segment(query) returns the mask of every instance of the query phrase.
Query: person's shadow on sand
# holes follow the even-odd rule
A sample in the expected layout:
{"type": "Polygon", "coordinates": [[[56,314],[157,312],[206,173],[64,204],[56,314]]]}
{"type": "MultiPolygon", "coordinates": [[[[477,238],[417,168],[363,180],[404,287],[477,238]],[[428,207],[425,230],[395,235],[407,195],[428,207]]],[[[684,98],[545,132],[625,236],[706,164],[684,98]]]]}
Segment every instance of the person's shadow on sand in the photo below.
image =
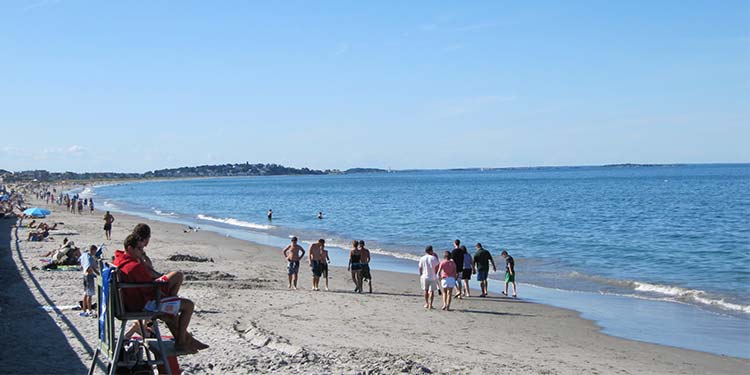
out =
{"type": "MultiPolygon", "coordinates": [[[[28,272],[33,283],[32,288],[39,287],[25,262],[22,261],[22,268],[17,267],[13,259],[14,252],[22,259],[14,233],[15,219],[0,219],[0,286],[0,349],[0,374],[14,374],[85,373],[88,369],[79,359],[79,355],[71,348],[66,337],[51,314],[39,308],[39,304],[22,278],[22,274],[28,272]]],[[[72,325],[66,317],[62,317],[61,325],[72,325]]],[[[84,340],[74,327],[69,327],[79,339],[84,340]]],[[[90,350],[90,345],[83,340],[84,347],[90,350]]],[[[43,298],[50,298],[42,291],[43,298]]]]}

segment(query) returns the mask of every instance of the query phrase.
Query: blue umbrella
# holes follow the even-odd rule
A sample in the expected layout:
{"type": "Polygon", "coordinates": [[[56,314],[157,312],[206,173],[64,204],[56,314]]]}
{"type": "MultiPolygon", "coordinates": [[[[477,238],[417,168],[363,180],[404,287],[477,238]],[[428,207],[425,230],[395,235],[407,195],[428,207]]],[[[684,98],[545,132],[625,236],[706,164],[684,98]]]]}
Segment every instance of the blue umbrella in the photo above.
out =
{"type": "Polygon", "coordinates": [[[30,208],[23,211],[23,214],[29,216],[42,218],[51,213],[49,210],[41,208],[35,207],[34,208],[30,208]]]}

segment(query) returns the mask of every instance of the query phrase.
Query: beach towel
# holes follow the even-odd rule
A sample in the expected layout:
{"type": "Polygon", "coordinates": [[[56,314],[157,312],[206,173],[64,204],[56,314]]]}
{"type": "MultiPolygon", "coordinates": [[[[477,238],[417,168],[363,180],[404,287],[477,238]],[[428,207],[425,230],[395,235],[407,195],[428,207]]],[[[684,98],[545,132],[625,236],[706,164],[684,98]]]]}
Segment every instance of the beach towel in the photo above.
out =
{"type": "Polygon", "coordinates": [[[107,308],[108,306],[108,296],[110,285],[112,267],[106,267],[101,273],[102,283],[102,287],[100,293],[99,300],[101,304],[99,320],[99,326],[100,340],[105,342],[105,323],[107,319],[109,313],[107,308]]]}
{"type": "Polygon", "coordinates": [[[181,302],[179,297],[167,297],[162,299],[161,300],[160,308],[157,311],[156,306],[156,300],[151,300],[146,303],[144,310],[154,312],[158,311],[169,314],[174,316],[178,314],[181,302]]]}

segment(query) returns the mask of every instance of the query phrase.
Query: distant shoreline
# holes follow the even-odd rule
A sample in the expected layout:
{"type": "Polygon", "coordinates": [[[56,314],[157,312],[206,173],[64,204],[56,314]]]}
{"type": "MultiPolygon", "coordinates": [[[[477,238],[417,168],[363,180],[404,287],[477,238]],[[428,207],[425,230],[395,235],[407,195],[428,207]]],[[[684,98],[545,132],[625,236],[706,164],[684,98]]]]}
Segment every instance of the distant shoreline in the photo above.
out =
{"type": "MultiPolygon", "coordinates": [[[[716,165],[721,166],[739,166],[746,165],[750,166],[750,162],[738,162],[736,163],[672,163],[668,164],[652,163],[626,163],[595,165],[549,166],[488,167],[476,167],[433,169],[428,168],[422,169],[400,169],[396,170],[375,168],[351,168],[343,171],[335,170],[314,170],[306,168],[297,169],[311,171],[311,173],[265,174],[224,174],[169,176],[153,176],[153,172],[140,173],[86,172],[81,173],[67,172],[49,172],[44,170],[11,172],[0,168],[0,183],[47,183],[72,184],[91,183],[95,181],[104,181],[110,183],[149,181],[182,180],[210,178],[243,177],[296,176],[303,176],[308,175],[312,176],[391,173],[425,172],[436,171],[456,172],[467,171],[502,171],[560,169],[613,168],[619,169],[626,168],[661,168],[716,165]],[[19,173],[27,177],[29,173],[53,175],[57,174],[96,175],[89,178],[62,178],[44,179],[23,177],[18,179],[12,177],[19,173]],[[113,175],[112,179],[100,175],[113,175]],[[117,175],[123,175],[132,177],[117,177],[117,175]]],[[[183,167],[170,169],[175,170],[186,168],[200,168],[198,167],[183,167]]],[[[202,166],[206,167],[216,167],[214,166],[202,166]]]]}

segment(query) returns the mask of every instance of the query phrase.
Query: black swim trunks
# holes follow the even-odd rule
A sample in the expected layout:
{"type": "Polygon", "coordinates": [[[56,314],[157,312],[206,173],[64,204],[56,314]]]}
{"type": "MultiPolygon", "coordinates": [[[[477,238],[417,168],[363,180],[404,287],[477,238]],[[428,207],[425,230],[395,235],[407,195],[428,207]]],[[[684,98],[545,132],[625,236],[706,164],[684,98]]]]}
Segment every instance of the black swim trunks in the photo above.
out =
{"type": "Polygon", "coordinates": [[[313,274],[314,277],[321,277],[323,271],[322,262],[318,261],[312,261],[311,266],[311,270],[313,274]]]}
{"type": "Polygon", "coordinates": [[[469,280],[471,279],[472,271],[471,269],[463,269],[461,275],[461,279],[465,280],[469,280]]]}
{"type": "Polygon", "coordinates": [[[369,264],[364,264],[363,262],[362,267],[362,278],[366,280],[370,280],[372,279],[370,269],[369,264]]]}

